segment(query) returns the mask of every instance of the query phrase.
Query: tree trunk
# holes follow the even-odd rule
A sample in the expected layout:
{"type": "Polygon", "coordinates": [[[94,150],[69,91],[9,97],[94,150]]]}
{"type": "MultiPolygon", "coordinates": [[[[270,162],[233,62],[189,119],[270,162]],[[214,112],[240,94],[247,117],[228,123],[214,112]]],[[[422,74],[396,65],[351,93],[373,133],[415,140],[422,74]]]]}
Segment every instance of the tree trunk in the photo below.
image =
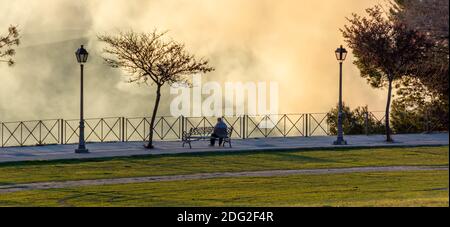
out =
{"type": "Polygon", "coordinates": [[[154,149],[153,142],[154,125],[155,123],[156,117],[158,110],[159,105],[161,97],[161,86],[158,85],[156,94],[156,98],[154,107],[152,115],[150,124],[149,141],[147,146],[145,147],[148,149],[154,149]]]}
{"type": "Polygon", "coordinates": [[[386,129],[386,141],[389,142],[393,142],[393,140],[391,136],[390,121],[390,110],[392,95],[392,86],[393,80],[391,79],[389,79],[388,95],[387,102],[386,110],[385,114],[385,118],[386,122],[385,121],[386,129]]]}

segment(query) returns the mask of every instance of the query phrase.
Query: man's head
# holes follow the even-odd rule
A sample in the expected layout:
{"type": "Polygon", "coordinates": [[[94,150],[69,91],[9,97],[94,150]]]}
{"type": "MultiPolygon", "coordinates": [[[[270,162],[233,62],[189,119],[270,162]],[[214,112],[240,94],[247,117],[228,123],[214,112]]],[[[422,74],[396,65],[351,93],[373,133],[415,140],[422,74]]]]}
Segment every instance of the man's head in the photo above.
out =
{"type": "Polygon", "coordinates": [[[224,120],[222,118],[218,118],[217,121],[218,122],[222,122],[224,120]]]}

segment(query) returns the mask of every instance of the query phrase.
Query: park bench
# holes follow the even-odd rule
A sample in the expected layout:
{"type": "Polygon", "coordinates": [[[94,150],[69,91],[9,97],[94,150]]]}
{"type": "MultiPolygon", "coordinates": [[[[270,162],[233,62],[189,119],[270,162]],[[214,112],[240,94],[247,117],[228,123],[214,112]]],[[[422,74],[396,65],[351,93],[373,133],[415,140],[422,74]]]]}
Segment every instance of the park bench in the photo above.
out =
{"type": "MultiPolygon", "coordinates": [[[[188,131],[184,132],[182,138],[183,146],[184,148],[186,144],[189,144],[190,149],[192,149],[192,147],[191,143],[193,142],[205,140],[209,140],[212,138],[211,136],[214,131],[214,127],[200,127],[198,128],[192,128],[188,131]]],[[[227,136],[223,138],[223,146],[224,148],[227,142],[232,149],[231,138],[233,132],[233,128],[231,127],[227,129],[227,136]]]]}

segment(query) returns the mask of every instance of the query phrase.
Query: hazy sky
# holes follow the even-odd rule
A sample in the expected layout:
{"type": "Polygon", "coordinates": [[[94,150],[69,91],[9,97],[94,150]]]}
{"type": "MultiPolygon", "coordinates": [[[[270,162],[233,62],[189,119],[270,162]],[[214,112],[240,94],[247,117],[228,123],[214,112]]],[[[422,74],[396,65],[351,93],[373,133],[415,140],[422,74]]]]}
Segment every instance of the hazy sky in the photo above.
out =
{"type": "MultiPolygon", "coordinates": [[[[142,116],[151,114],[153,89],[124,83],[125,74],[118,70],[110,69],[103,64],[100,57],[102,47],[96,40],[96,34],[112,33],[119,29],[133,29],[137,31],[168,30],[172,38],[186,43],[189,50],[196,54],[210,59],[216,71],[207,75],[208,80],[224,81],[277,81],[280,85],[280,112],[296,113],[307,112],[326,112],[337,102],[338,86],[338,65],[333,52],[343,42],[339,30],[346,23],[345,18],[353,12],[362,13],[364,9],[380,2],[375,0],[324,0],[320,1],[304,0],[78,0],[0,0],[2,6],[0,10],[0,33],[4,33],[10,24],[19,24],[22,35],[22,45],[17,50],[17,65],[11,68],[0,64],[0,121],[52,118],[77,118],[78,108],[79,71],[73,53],[79,45],[84,43],[92,55],[86,67],[86,117],[115,116],[142,116]]],[[[352,65],[352,56],[344,64],[344,100],[352,106],[367,105],[373,110],[382,110],[385,104],[385,91],[372,89],[359,75],[357,68],[352,65]]],[[[162,113],[168,113],[167,105],[163,104],[162,113]]]]}

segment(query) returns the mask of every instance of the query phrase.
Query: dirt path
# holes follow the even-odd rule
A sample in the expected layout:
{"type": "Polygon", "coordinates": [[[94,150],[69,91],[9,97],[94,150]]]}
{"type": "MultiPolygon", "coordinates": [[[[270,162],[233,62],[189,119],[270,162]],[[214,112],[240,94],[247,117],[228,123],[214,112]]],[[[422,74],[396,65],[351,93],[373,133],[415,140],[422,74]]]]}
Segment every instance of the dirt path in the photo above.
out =
{"type": "Polygon", "coordinates": [[[262,171],[248,172],[234,172],[212,173],[207,173],[187,175],[159,176],[107,179],[85,180],[69,181],[32,183],[24,184],[6,185],[0,186],[0,194],[5,193],[17,192],[31,190],[55,189],[85,186],[95,186],[121,184],[140,183],[192,180],[222,178],[247,177],[269,177],[278,176],[301,175],[317,175],[332,174],[353,173],[376,172],[428,171],[439,170],[444,171],[448,171],[448,166],[396,166],[390,167],[364,167],[346,168],[324,169],[283,170],[262,171]]]}

